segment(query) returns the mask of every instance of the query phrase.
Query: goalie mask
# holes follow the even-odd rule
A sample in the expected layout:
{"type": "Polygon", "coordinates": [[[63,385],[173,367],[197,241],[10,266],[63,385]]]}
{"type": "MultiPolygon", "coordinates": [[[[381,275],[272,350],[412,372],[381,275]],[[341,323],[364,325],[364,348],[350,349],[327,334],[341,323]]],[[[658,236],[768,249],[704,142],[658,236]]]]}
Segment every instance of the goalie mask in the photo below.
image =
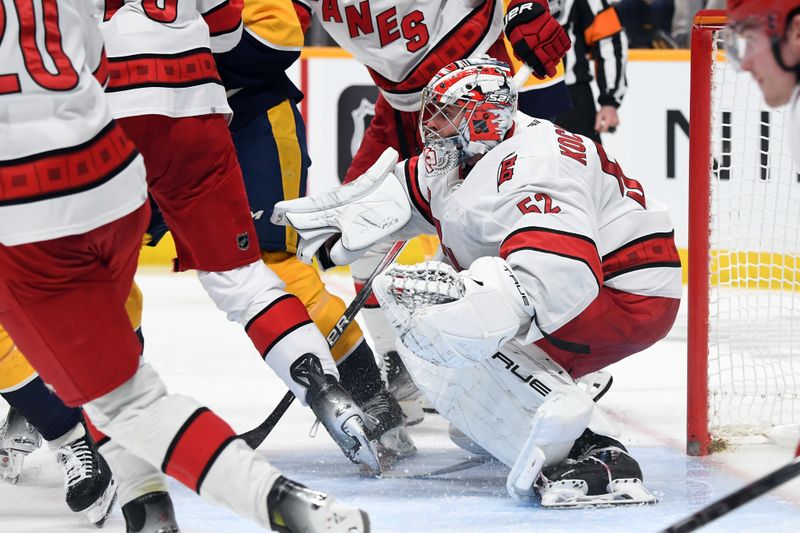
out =
{"type": "Polygon", "coordinates": [[[472,157],[484,154],[503,140],[512,126],[517,106],[517,90],[508,64],[483,56],[461,60],[443,67],[423,90],[419,127],[424,147],[423,158],[429,175],[439,175],[447,173],[472,157]]]}

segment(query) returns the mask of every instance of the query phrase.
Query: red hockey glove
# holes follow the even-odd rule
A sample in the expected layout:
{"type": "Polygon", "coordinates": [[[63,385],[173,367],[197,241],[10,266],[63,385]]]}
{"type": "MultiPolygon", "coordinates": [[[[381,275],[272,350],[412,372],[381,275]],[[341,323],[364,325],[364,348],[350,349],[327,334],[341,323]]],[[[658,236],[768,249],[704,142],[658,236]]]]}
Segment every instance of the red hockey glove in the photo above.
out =
{"type": "Polygon", "coordinates": [[[521,0],[511,0],[508,5],[504,19],[505,33],[511,45],[516,56],[530,66],[533,72],[537,77],[542,78],[555,75],[557,66],[571,46],[569,39],[564,29],[549,13],[549,7],[546,0],[525,1],[521,0]]]}

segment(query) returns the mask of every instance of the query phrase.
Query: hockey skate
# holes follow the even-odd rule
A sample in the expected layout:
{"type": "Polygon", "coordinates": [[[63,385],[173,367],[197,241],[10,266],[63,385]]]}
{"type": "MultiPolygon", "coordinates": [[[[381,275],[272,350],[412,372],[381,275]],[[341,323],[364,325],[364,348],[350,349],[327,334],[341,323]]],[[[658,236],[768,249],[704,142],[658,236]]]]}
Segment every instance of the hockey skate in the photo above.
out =
{"type": "Polygon", "coordinates": [[[559,464],[548,467],[543,470],[535,486],[541,498],[542,507],[559,508],[620,505],[625,504],[647,504],[657,502],[657,498],[642,485],[643,476],[637,461],[629,455],[626,448],[619,442],[612,438],[596,434],[587,429],[575,443],[567,459],[559,464]]]}
{"type": "Polygon", "coordinates": [[[282,533],[369,533],[370,529],[368,515],[362,510],[340,504],[332,497],[323,492],[315,491],[283,477],[279,477],[270,491],[267,501],[272,529],[282,533]]]}
{"type": "Polygon", "coordinates": [[[319,420],[346,456],[355,463],[366,465],[375,474],[380,474],[380,463],[375,443],[371,442],[366,432],[366,416],[334,376],[325,374],[318,358],[310,353],[302,356],[291,365],[290,374],[295,381],[307,388],[307,402],[319,420]]]}
{"type": "Polygon", "coordinates": [[[36,429],[31,426],[23,416],[11,406],[4,424],[0,428],[0,478],[14,484],[19,482],[22,472],[25,457],[41,446],[42,438],[36,429]]]}
{"type": "Polygon", "coordinates": [[[126,533],[179,533],[179,528],[176,521],[174,509],[169,493],[158,491],[141,496],[121,506],[126,525],[126,533]]]}
{"type": "Polygon", "coordinates": [[[405,427],[402,410],[396,399],[383,387],[379,392],[361,406],[362,409],[367,416],[367,432],[370,439],[377,442],[377,449],[382,471],[392,468],[398,459],[408,457],[414,454],[417,450],[405,427]]]}
{"type": "Polygon", "coordinates": [[[384,363],[388,385],[387,389],[400,405],[407,426],[419,424],[424,418],[424,413],[421,400],[421,394],[397,352],[395,351],[389,351],[383,355],[384,363]]]}
{"type": "Polygon", "coordinates": [[[73,512],[84,514],[92,524],[101,527],[109,514],[116,499],[117,487],[108,464],[99,452],[92,438],[84,428],[83,435],[59,447],[56,451],[56,456],[64,471],[66,495],[66,503],[73,512]]]}

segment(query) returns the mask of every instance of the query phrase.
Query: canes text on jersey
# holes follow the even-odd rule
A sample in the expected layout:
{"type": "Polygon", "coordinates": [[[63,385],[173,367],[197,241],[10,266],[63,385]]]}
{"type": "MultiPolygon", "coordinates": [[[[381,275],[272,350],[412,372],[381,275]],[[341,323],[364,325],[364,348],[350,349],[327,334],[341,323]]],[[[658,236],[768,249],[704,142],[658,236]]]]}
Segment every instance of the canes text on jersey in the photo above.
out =
{"type": "Polygon", "coordinates": [[[356,38],[362,35],[367,35],[377,31],[382,48],[401,38],[405,38],[407,51],[414,53],[424,47],[429,42],[429,33],[425,24],[423,11],[413,10],[398,20],[397,7],[392,7],[378,13],[373,17],[369,1],[365,0],[360,2],[356,5],[345,5],[343,10],[339,7],[339,0],[322,0],[322,20],[347,24],[350,38],[356,38]]]}

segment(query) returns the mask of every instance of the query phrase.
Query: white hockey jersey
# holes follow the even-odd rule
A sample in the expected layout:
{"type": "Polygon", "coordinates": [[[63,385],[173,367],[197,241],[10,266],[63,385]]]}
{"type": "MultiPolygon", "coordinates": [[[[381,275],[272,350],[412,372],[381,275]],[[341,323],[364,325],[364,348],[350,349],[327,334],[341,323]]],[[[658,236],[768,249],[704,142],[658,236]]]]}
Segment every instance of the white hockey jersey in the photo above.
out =
{"type": "Polygon", "coordinates": [[[503,2],[499,0],[363,0],[294,0],[309,7],[317,16],[323,27],[336,42],[367,67],[374,81],[392,107],[402,111],[414,111],[419,108],[420,92],[440,68],[456,60],[484,53],[498,40],[502,33],[503,2]]]}
{"type": "Polygon", "coordinates": [[[95,0],[100,10],[100,27],[105,41],[109,61],[110,77],[107,92],[114,117],[156,114],[177,117],[231,113],[212,53],[224,52],[234,47],[241,37],[242,27],[241,15],[243,0],[95,0]]]}
{"type": "Polygon", "coordinates": [[[513,136],[496,147],[481,159],[463,181],[440,176],[427,177],[423,158],[413,158],[398,165],[394,173],[404,181],[416,212],[398,238],[437,231],[444,251],[456,268],[465,269],[482,256],[504,257],[531,296],[536,314],[524,342],[535,342],[574,319],[596,298],[602,286],[640,295],[680,299],[682,293],[680,260],[673,239],[673,228],[665,206],[647,195],[639,182],[625,176],[619,165],[608,157],[603,147],[582,136],[565,131],[551,123],[518,114],[513,136]]]}
{"type": "Polygon", "coordinates": [[[142,158],[111,117],[102,89],[95,76],[103,81],[107,78],[107,64],[103,55],[103,45],[90,4],[82,0],[37,0],[25,2],[1,0],[0,23],[0,244],[11,246],[83,233],[124,216],[142,205],[146,198],[145,172],[142,158]]]}

